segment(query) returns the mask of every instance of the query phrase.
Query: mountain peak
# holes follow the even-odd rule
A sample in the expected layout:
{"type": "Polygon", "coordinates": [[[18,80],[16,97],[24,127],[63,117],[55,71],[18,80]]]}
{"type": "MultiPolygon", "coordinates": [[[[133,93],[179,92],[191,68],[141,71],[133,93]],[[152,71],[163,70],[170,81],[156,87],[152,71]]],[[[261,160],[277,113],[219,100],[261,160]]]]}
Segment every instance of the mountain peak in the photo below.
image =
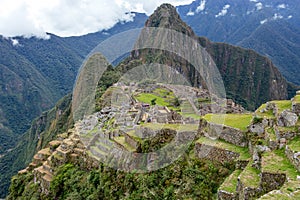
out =
{"type": "Polygon", "coordinates": [[[146,27],[155,27],[172,29],[187,35],[190,36],[195,36],[195,34],[193,30],[184,22],[182,20],[177,12],[176,8],[170,4],[164,3],[166,4],[163,4],[155,10],[153,14],[148,19],[145,24],[146,27]]]}

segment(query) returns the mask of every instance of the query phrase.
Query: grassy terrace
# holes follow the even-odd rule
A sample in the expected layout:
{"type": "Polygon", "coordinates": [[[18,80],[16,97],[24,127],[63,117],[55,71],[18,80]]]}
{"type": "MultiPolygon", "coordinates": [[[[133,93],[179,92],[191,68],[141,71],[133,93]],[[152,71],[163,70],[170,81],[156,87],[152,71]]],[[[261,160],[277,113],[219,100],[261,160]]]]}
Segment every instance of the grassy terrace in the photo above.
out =
{"type": "Polygon", "coordinates": [[[275,103],[278,109],[278,113],[280,113],[287,109],[291,109],[292,107],[292,102],[289,100],[282,100],[278,101],[272,101],[270,102],[275,103]]]}
{"type": "Polygon", "coordinates": [[[96,127],[92,130],[91,130],[86,134],[80,134],[80,136],[81,138],[90,139],[96,134],[99,132],[98,128],[96,127]]]}
{"type": "Polygon", "coordinates": [[[197,115],[194,110],[190,103],[187,101],[183,101],[185,102],[181,103],[180,108],[181,109],[179,113],[180,114],[184,117],[190,117],[194,119],[198,120],[200,119],[200,115],[197,115]]]}
{"type": "Polygon", "coordinates": [[[271,152],[267,152],[263,154],[262,159],[262,171],[265,172],[282,173],[286,173],[288,177],[292,179],[292,180],[296,180],[298,174],[299,176],[300,174],[295,168],[289,161],[284,152],[284,149],[279,149],[281,150],[276,150],[271,152]]]}
{"type": "Polygon", "coordinates": [[[125,133],[130,136],[136,141],[140,142],[143,140],[135,134],[135,130],[132,130],[125,133]]]}
{"type": "Polygon", "coordinates": [[[201,116],[196,114],[197,113],[187,113],[183,112],[185,113],[180,112],[178,113],[182,115],[182,116],[187,118],[188,117],[192,118],[196,120],[200,120],[201,116]]]}
{"type": "Polygon", "coordinates": [[[149,93],[141,93],[134,97],[139,101],[145,103],[151,104],[151,100],[154,99],[156,99],[156,101],[155,101],[157,105],[162,106],[168,106],[169,104],[165,99],[156,95],[149,93]]]}
{"type": "Polygon", "coordinates": [[[179,131],[197,131],[198,129],[198,124],[168,124],[152,123],[146,123],[140,126],[145,127],[152,129],[153,130],[160,130],[164,128],[165,129],[169,129],[179,131]]]}
{"type": "Polygon", "coordinates": [[[274,128],[271,128],[271,127],[267,129],[267,131],[269,135],[270,140],[272,141],[276,141],[277,140],[274,128]]]}
{"type": "Polygon", "coordinates": [[[172,91],[162,88],[157,88],[151,93],[141,93],[136,95],[135,98],[137,100],[140,102],[147,103],[151,105],[153,99],[157,99],[155,101],[156,105],[169,107],[168,108],[170,109],[177,110],[179,109],[175,107],[172,104],[175,100],[176,97],[172,91]]]}
{"type": "Polygon", "coordinates": [[[119,136],[121,137],[114,137],[114,141],[118,143],[124,147],[125,147],[128,151],[133,152],[137,150],[134,148],[126,142],[125,141],[125,137],[123,136],[119,136]]]}
{"type": "Polygon", "coordinates": [[[252,118],[252,114],[208,114],[203,117],[206,121],[217,124],[221,124],[235,128],[239,129],[243,131],[247,131],[247,126],[249,126],[251,122],[252,118]]]}
{"type": "Polygon", "coordinates": [[[300,95],[296,95],[294,98],[294,102],[299,103],[300,103],[300,95]]]}
{"type": "Polygon", "coordinates": [[[288,127],[282,127],[278,126],[277,129],[281,132],[297,132],[298,131],[296,126],[288,127]]]}
{"type": "Polygon", "coordinates": [[[291,150],[298,152],[300,152],[300,137],[299,136],[295,138],[288,143],[288,147],[289,146],[291,150]]]}
{"type": "Polygon", "coordinates": [[[219,189],[222,190],[232,193],[235,193],[236,191],[237,184],[238,180],[238,176],[241,174],[242,170],[235,170],[230,176],[226,178],[222,185],[221,185],[219,189]]]}
{"type": "Polygon", "coordinates": [[[253,188],[258,188],[260,183],[260,171],[255,168],[252,167],[253,162],[249,162],[246,168],[242,171],[240,175],[240,179],[245,186],[253,188]]]}
{"type": "MultiPolygon", "coordinates": [[[[271,194],[269,193],[258,199],[261,200],[299,200],[300,198],[300,191],[294,192],[296,193],[291,194],[291,191],[286,191],[288,192],[284,191],[282,193],[282,188],[280,189],[281,193],[275,193],[271,194]]],[[[290,190],[292,190],[292,188],[287,189],[290,190]]]]}
{"type": "Polygon", "coordinates": [[[266,104],[262,104],[255,112],[258,117],[262,117],[262,118],[264,117],[269,119],[274,118],[275,118],[275,115],[274,115],[272,110],[268,110],[267,112],[262,112],[264,113],[260,112],[260,111],[266,108],[266,104]]]}
{"type": "Polygon", "coordinates": [[[248,149],[249,148],[244,148],[236,146],[227,142],[220,140],[212,140],[208,138],[204,137],[202,137],[198,140],[196,141],[199,143],[209,145],[219,148],[225,149],[240,154],[240,155],[239,159],[243,160],[247,160],[251,157],[249,152],[248,149]]]}

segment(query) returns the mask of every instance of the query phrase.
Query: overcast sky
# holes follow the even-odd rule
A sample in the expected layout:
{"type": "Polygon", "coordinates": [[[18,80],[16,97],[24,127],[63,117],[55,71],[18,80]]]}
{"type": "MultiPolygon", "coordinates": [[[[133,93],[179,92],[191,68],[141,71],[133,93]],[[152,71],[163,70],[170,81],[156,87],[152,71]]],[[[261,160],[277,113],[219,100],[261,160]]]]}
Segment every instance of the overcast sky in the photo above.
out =
{"type": "Polygon", "coordinates": [[[109,28],[111,27],[120,20],[131,20],[132,16],[124,14],[129,11],[144,12],[149,15],[154,11],[156,7],[163,3],[167,2],[173,4],[174,6],[188,4],[194,1],[192,0],[0,0],[0,35],[7,37],[11,37],[23,35],[28,37],[34,35],[34,36],[44,38],[47,32],[53,33],[60,36],[70,36],[81,35],[109,28]]]}

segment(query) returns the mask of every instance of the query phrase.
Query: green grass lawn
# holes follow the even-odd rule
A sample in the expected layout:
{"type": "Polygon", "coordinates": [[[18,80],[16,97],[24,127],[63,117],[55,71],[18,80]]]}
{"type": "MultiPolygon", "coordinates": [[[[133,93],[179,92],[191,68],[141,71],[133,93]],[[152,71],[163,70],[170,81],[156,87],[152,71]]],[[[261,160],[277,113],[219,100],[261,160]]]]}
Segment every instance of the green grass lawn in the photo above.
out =
{"type": "Polygon", "coordinates": [[[198,129],[198,125],[196,124],[168,124],[152,123],[146,123],[142,125],[141,126],[149,128],[153,130],[169,129],[179,131],[197,131],[198,129]]]}
{"type": "Polygon", "coordinates": [[[201,117],[201,116],[195,113],[188,113],[182,112],[184,113],[180,112],[179,111],[180,116],[181,114],[182,116],[187,118],[188,117],[195,119],[195,120],[199,120],[201,117]]]}
{"type": "Polygon", "coordinates": [[[263,172],[286,173],[288,177],[294,180],[296,180],[298,174],[299,176],[300,174],[290,162],[286,156],[284,150],[285,149],[280,149],[270,152],[265,152],[262,156],[262,170],[263,172]]]}
{"type": "Polygon", "coordinates": [[[241,172],[240,176],[240,180],[244,183],[246,187],[257,188],[259,187],[260,181],[260,171],[255,168],[252,167],[253,161],[251,162],[249,162],[246,168],[241,172]]]}
{"type": "Polygon", "coordinates": [[[294,100],[296,103],[300,103],[300,95],[296,95],[294,98],[294,100]]]}
{"type": "Polygon", "coordinates": [[[295,138],[288,143],[288,147],[289,146],[291,150],[295,151],[300,152],[300,137],[299,136],[295,138]]]}
{"type": "Polygon", "coordinates": [[[235,193],[236,191],[237,184],[238,180],[238,176],[241,174],[242,170],[235,170],[230,176],[226,178],[222,185],[221,185],[219,189],[222,190],[232,193],[235,193]]]}
{"type": "Polygon", "coordinates": [[[139,137],[135,134],[135,130],[130,130],[132,131],[128,131],[126,134],[132,137],[135,141],[140,142],[142,141],[142,138],[139,137]]]}
{"type": "Polygon", "coordinates": [[[261,113],[263,112],[259,112],[262,110],[266,108],[266,104],[262,104],[255,112],[257,116],[262,118],[265,117],[269,119],[274,118],[275,118],[275,115],[274,115],[272,110],[268,110],[268,111],[261,113]]]}
{"type": "Polygon", "coordinates": [[[163,106],[168,106],[169,104],[169,103],[165,101],[165,99],[156,95],[149,93],[141,93],[134,97],[140,102],[147,103],[151,105],[151,100],[156,99],[156,105],[163,106]]]}
{"type": "Polygon", "coordinates": [[[136,151],[136,149],[132,147],[132,146],[125,142],[125,137],[123,136],[119,136],[121,137],[114,137],[114,140],[118,143],[122,145],[124,147],[129,151],[132,152],[136,151]]]}
{"type": "Polygon", "coordinates": [[[243,131],[247,131],[247,126],[249,126],[253,117],[252,114],[208,114],[203,117],[206,121],[217,124],[221,124],[235,128],[239,129],[243,131]]]}
{"type": "Polygon", "coordinates": [[[270,140],[272,141],[276,141],[277,140],[274,128],[271,128],[271,127],[267,129],[267,131],[269,135],[270,140]]]}
{"type": "Polygon", "coordinates": [[[280,113],[287,109],[291,109],[292,107],[292,102],[289,100],[282,100],[278,101],[272,101],[270,102],[275,103],[278,109],[279,114],[280,113]]]}
{"type": "Polygon", "coordinates": [[[202,137],[198,140],[196,141],[199,143],[204,144],[212,146],[219,148],[228,150],[240,154],[239,160],[248,160],[251,156],[248,150],[248,148],[239,147],[235,145],[234,145],[222,140],[212,140],[208,138],[204,137],[202,137]]]}
{"type": "Polygon", "coordinates": [[[297,132],[298,130],[296,126],[286,127],[282,127],[278,126],[277,129],[281,132],[297,132]]]}

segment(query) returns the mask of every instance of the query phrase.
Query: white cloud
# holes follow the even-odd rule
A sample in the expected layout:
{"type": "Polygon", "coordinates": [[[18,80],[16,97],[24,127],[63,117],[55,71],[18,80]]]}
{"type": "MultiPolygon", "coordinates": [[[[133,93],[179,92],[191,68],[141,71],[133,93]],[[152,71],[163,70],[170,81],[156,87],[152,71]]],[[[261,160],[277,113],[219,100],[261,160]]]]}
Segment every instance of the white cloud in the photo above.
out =
{"type": "Polygon", "coordinates": [[[268,22],[268,19],[266,19],[261,21],[260,20],[260,24],[264,24],[264,23],[268,22]]]}
{"type": "Polygon", "coordinates": [[[250,0],[250,2],[258,2],[258,0],[250,0]]]}
{"type": "Polygon", "coordinates": [[[290,19],[294,16],[290,15],[289,14],[288,19],[290,19]]]}
{"type": "Polygon", "coordinates": [[[263,4],[260,2],[259,2],[255,4],[257,10],[261,10],[263,8],[263,4]]]}
{"type": "Polygon", "coordinates": [[[19,46],[20,45],[18,40],[16,39],[11,38],[10,40],[11,40],[13,46],[19,46]]]}
{"type": "Polygon", "coordinates": [[[198,13],[204,10],[206,5],[206,0],[201,0],[200,3],[200,5],[196,8],[196,12],[198,13]]]}
{"type": "Polygon", "coordinates": [[[227,3],[220,12],[216,15],[215,16],[216,18],[221,16],[225,16],[227,14],[228,10],[230,7],[229,3],[228,5],[227,3]]]}
{"type": "Polygon", "coordinates": [[[285,9],[286,8],[286,4],[281,4],[276,7],[279,9],[285,9]]]}
{"type": "Polygon", "coordinates": [[[121,21],[131,21],[133,16],[125,13],[130,11],[143,12],[149,15],[161,4],[165,2],[171,3],[175,6],[189,4],[193,2],[193,0],[154,0],[150,1],[130,0],[1,0],[0,15],[0,34],[6,37],[23,36],[29,37],[34,36],[42,38],[47,38],[46,32],[54,33],[60,36],[68,36],[81,35],[110,28],[118,22],[121,21]]]}
{"type": "Polygon", "coordinates": [[[194,16],[195,14],[193,11],[189,10],[189,12],[185,15],[190,16],[194,16]]]}
{"type": "Polygon", "coordinates": [[[276,12],[272,18],[273,20],[282,19],[283,17],[283,16],[277,13],[276,12]]]}

